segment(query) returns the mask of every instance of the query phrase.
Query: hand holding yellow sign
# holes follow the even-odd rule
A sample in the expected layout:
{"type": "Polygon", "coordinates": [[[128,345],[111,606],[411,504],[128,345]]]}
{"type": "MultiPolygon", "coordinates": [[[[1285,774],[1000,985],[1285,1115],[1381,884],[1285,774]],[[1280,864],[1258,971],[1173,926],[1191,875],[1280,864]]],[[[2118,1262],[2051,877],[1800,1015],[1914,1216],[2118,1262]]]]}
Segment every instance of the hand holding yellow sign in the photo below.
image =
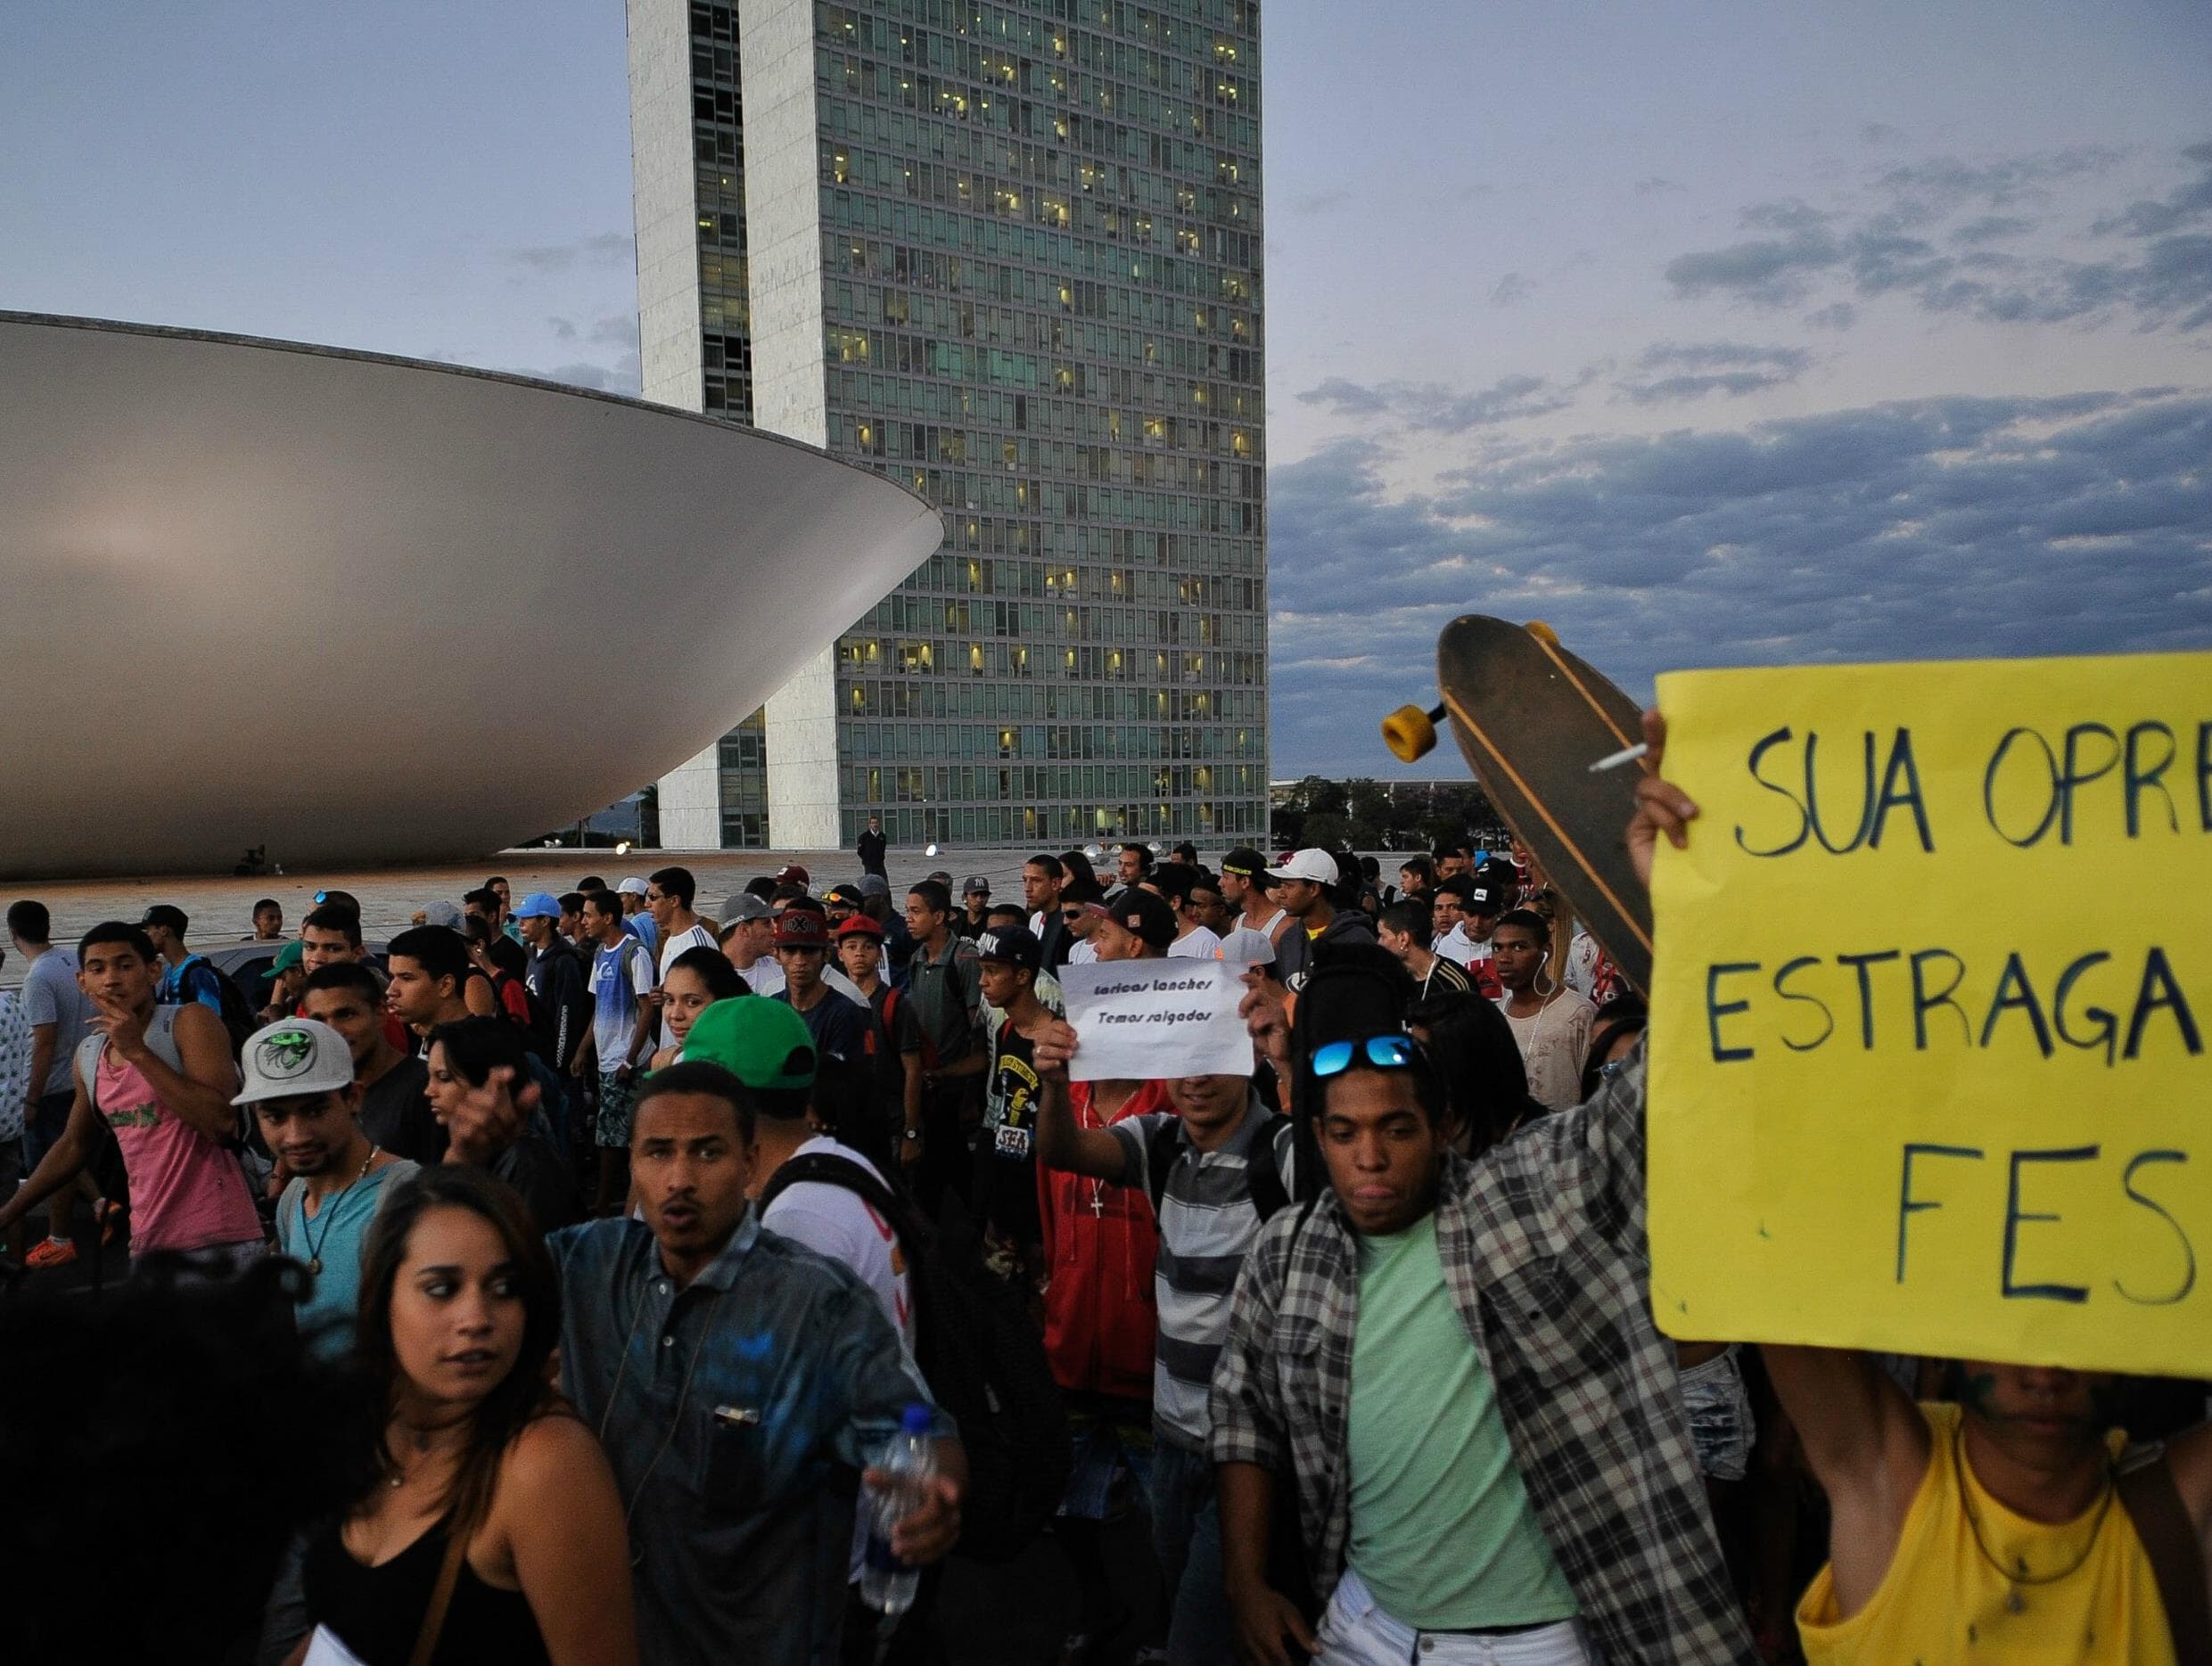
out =
{"type": "Polygon", "coordinates": [[[2212,654],[1677,673],[1658,679],[1669,737],[1665,770],[1701,806],[1686,851],[1661,848],[1653,881],[1656,954],[1651,1027],[1649,1199],[1654,1311],[1669,1333],[2197,1375],[2212,1366],[2212,654]]]}

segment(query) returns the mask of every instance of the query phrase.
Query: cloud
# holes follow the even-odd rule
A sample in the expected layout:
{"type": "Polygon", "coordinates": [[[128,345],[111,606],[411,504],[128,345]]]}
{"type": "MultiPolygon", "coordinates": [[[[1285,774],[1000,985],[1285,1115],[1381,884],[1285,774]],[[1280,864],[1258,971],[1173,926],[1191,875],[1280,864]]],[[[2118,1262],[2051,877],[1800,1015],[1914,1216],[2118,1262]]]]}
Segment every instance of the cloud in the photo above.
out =
{"type": "Polygon", "coordinates": [[[548,316],[547,323],[555,340],[563,343],[583,342],[589,347],[618,349],[612,364],[580,359],[548,368],[516,368],[514,373],[597,390],[634,396],[641,390],[642,374],[638,346],[638,319],[635,310],[603,314],[585,324],[565,316],[548,316]]]}
{"type": "Polygon", "coordinates": [[[1669,178],[1655,175],[1646,176],[1636,181],[1632,188],[1637,195],[1647,195],[1668,192],[1685,192],[1686,187],[1669,178]]]}
{"type": "Polygon", "coordinates": [[[604,315],[596,319],[590,331],[589,341],[596,345],[621,347],[635,349],[638,341],[639,322],[636,311],[604,315]]]}
{"type": "Polygon", "coordinates": [[[2186,147],[2181,154],[2204,171],[2162,199],[2138,201],[2116,216],[2098,222],[2091,230],[2099,234],[2114,232],[2140,238],[2155,238],[2212,218],[2212,140],[2186,147]]]}
{"type": "Polygon", "coordinates": [[[1952,242],[1972,244],[2021,237],[2035,228],[2035,222],[2021,217],[1989,215],[1979,217],[1951,229],[1948,236],[1952,242]]]}
{"type": "Polygon", "coordinates": [[[1752,204],[1741,212],[1744,230],[1770,234],[1679,256],[1664,268],[1666,281],[1685,298],[1720,295],[1755,308],[1776,310],[1841,288],[1857,300],[1895,295],[1934,315],[1962,315],[1988,323],[2076,323],[2086,327],[2113,322],[2187,332],[2212,324],[2212,141],[2181,152],[2195,176],[2161,197],[2140,200],[2093,221],[2087,235],[2104,243],[2089,259],[2011,247],[2040,228],[2038,218],[1995,210],[2049,201],[2055,185],[2101,175],[2124,159],[2120,152],[2094,146],[1970,165],[1949,157],[1883,169],[1872,181],[1877,207],[1852,212],[1818,209],[1795,199],[1752,204]]]}
{"type": "Polygon", "coordinates": [[[1804,321],[1810,327],[1841,332],[1848,330],[1856,323],[1857,308],[1849,302],[1837,301],[1805,315],[1804,321]]]}
{"type": "Polygon", "coordinates": [[[1905,142],[1907,136],[1900,128],[1887,123],[1875,122],[1863,125],[1858,135],[1862,144],[1870,146],[1882,146],[1900,144],[1905,142]]]}
{"type": "Polygon", "coordinates": [[[1715,392],[1731,398],[1793,382],[1814,363],[1813,354],[1802,349],[1724,342],[1661,344],[1646,350],[1637,361],[1637,373],[1616,384],[1617,393],[1634,404],[1646,405],[1696,400],[1715,392]]]}
{"type": "Polygon", "coordinates": [[[634,259],[634,239],[629,233],[613,232],[590,235],[556,244],[511,247],[501,252],[503,260],[543,274],[564,273],[587,266],[611,266],[634,259]]]}
{"type": "Polygon", "coordinates": [[[1339,188],[1307,193],[1293,197],[1290,204],[1292,212],[1300,215],[1316,215],[1338,207],[1350,200],[1351,193],[1347,190],[1339,188]]]}
{"type": "Polygon", "coordinates": [[[636,397],[643,386],[641,366],[637,355],[632,351],[611,365],[586,361],[572,362],[550,367],[514,367],[513,373],[592,390],[636,397]]]}
{"type": "Polygon", "coordinates": [[[1783,235],[1751,239],[1679,257],[1665,268],[1665,277],[1680,293],[1693,296],[1723,291],[1755,305],[1778,307],[1793,303],[1807,293],[1814,275],[1841,263],[1844,247],[1828,228],[1834,216],[1815,210],[1798,199],[1750,204],[1739,217],[1744,228],[1778,232],[1783,235]]]}
{"type": "Polygon", "coordinates": [[[1382,417],[1410,429],[1452,434],[1557,411],[1573,405],[1577,390],[1590,379],[1587,374],[1574,384],[1562,385],[1540,377],[1513,374],[1474,393],[1456,392],[1443,384],[1390,381],[1369,385],[1335,377],[1295,396],[1301,403],[1326,407],[1340,416],[1382,417]]]}
{"type": "Polygon", "coordinates": [[[1508,272],[1499,281],[1491,292],[1489,299],[1493,305],[1502,307],[1509,306],[1525,299],[1534,291],[1535,284],[1520,272],[1508,272]]]}
{"type": "MultiPolygon", "coordinates": [[[[2212,647],[2212,389],[2004,398],[1943,398],[1764,423],[1742,432],[1697,431],[1496,444],[1483,459],[1410,496],[1392,496],[1383,482],[1393,455],[1375,439],[1347,439],[1270,472],[1274,761],[1278,772],[1394,770],[1364,718],[1432,696],[1435,635],[1466,611],[1550,621],[1569,644],[1640,699],[1658,670],[1678,667],[2212,647]]],[[[1422,773],[1456,772],[1431,759],[1422,773]]]]}
{"type": "Polygon", "coordinates": [[[2126,152],[2102,146],[2079,146],[2052,152],[2027,153],[1974,164],[1947,156],[1888,168],[1877,176],[1876,187],[1892,200],[1890,214],[1910,219],[1939,218],[1971,204],[1994,211],[2018,204],[2047,202],[2052,185],[2109,171],[2126,159],[2126,152]]]}

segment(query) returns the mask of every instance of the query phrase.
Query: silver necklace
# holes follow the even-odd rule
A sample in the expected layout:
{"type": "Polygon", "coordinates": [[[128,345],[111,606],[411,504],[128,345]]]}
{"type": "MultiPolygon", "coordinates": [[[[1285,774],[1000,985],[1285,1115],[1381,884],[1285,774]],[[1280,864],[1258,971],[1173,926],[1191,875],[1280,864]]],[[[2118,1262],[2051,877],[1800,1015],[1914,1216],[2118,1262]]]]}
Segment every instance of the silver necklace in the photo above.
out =
{"type": "MultiPolygon", "coordinates": [[[[678,1432],[694,1375],[718,1313],[720,1300],[724,1292],[716,1289],[707,1299],[707,1310],[701,1321],[701,1331],[686,1369],[666,1434],[641,1474],[626,1504],[623,1519],[626,1537],[630,1538],[630,1565],[634,1569],[642,1563],[645,1550],[630,1531],[635,1511],[654,1471],[670,1447],[678,1432]]],[[[617,1373],[596,1433],[602,1445],[626,1375],[629,1357],[647,1304],[641,1294],[637,1309],[626,1336],[617,1373]]]]}
{"type": "Polygon", "coordinates": [[[2022,1593],[2023,1588],[2053,1585],[2069,1578],[2082,1568],[2094,1550],[2117,1489],[2109,1463],[2105,1484],[2086,1542],[2070,1564],[2052,1573],[2034,1575],[2023,1558],[2016,1557],[2016,1570],[2007,1570],[1991,1552],[1983,1537],[1980,1522],[1969,1494],[1962,1420],[1953,1431],[1953,1456],[1959,1502],[1981,1559],[2010,1584],[2004,1607],[2015,1616],[2026,1613],[2028,1605],[2022,1593]]]}
{"type": "Polygon", "coordinates": [[[355,1179],[326,1200],[319,1214],[325,1224],[320,1238],[314,1236],[306,1215],[306,1198],[301,1199],[302,1235],[307,1238],[310,1254],[308,1265],[311,1275],[319,1276],[323,1269],[320,1251],[333,1227],[336,1208],[344,1196],[365,1178],[382,1147],[373,1145],[370,1151],[355,1179]]]}

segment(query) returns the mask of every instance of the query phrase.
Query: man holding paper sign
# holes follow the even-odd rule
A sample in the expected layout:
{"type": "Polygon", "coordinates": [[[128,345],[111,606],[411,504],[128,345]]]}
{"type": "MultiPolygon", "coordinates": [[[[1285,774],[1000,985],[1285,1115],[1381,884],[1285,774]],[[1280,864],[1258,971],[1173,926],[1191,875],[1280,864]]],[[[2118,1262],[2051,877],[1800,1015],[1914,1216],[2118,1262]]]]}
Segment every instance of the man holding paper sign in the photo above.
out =
{"type": "MultiPolygon", "coordinates": [[[[1252,1044],[1238,1024],[1238,1068],[1172,1076],[1166,1085],[1175,1112],[1130,1116],[1102,1128],[1079,1127],[1067,1101],[1070,1074],[1089,1079],[1097,1067],[1082,1058],[1117,997],[1092,995],[1090,984],[1203,983],[1216,1008],[1235,1018],[1241,989],[1229,962],[1161,958],[1155,948],[1144,957],[1064,971],[1072,1022],[1053,1022],[1036,1041],[1035,1059],[1044,1079],[1038,1153],[1045,1166],[1147,1192],[1158,1219],[1161,1242],[1155,1276],[1158,1319],[1151,1498],[1157,1561],[1168,1583],[1170,1666],[1213,1666],[1231,1657],[1232,1646],[1214,1473],[1208,1454],[1208,1384],[1228,1329],[1231,1290],[1245,1255],[1266,1219],[1288,1201],[1293,1178],[1293,1130],[1289,1119],[1269,1112],[1251,1090],[1252,1044]]],[[[1156,1057],[1181,1056],[1172,1036],[1156,1045],[1156,1057]]],[[[1188,1005],[1193,995],[1180,990],[1165,998],[1188,1005]]]]}
{"type": "MultiPolygon", "coordinates": [[[[1860,1351],[1768,1343],[1761,1352],[1831,1507],[1830,1559],[1798,1606],[1797,1623],[1811,1666],[1887,1666],[1889,1662],[2124,1662],[2152,1666],[2212,1660],[2212,1619],[2208,1618],[2208,1547],[2212,1546],[2212,1429],[2199,1425],[2159,1451],[2124,1456],[2110,1409],[2115,1373],[1961,1359],[1961,1403],[1915,1405],[1860,1351]]],[[[1688,856],[1667,858],[1658,897],[1660,930],[1686,918],[1684,890],[1705,849],[1691,853],[1696,802],[1659,774],[1666,726],[1655,714],[1645,718],[1651,774],[1640,784],[1630,850],[1645,874],[1660,838],[1688,856]]],[[[1873,794],[1876,732],[1866,730],[1867,794],[1853,847],[1878,842],[1886,805],[1911,819],[1895,830],[1929,856],[1956,826],[1940,775],[1914,758],[1908,731],[1896,729],[1879,802],[1873,794]]],[[[1961,1323],[1979,1340],[1992,1334],[1990,1317],[1926,1312],[1872,1324],[1830,1301],[1817,1323],[1858,1324],[1874,1346],[1961,1323]]],[[[1977,1106],[1971,1083],[1942,1096],[1941,1111],[1994,1112],[1978,1142],[1994,1145],[2019,1107],[1977,1106]]],[[[1674,1319],[1707,1289],[1690,1247],[1682,1296],[1665,1299],[1665,1261],[1655,1268],[1654,1303],[1674,1319]]],[[[2019,1222],[2059,1222],[2052,1210],[2020,1210],[2017,1164],[2005,1234],[2006,1290],[2019,1222]]],[[[1697,940],[1665,939],[1656,964],[1663,1012],[1673,956],[1694,962],[1697,940]]],[[[1655,1113],[1654,1172],[1689,1155],[1655,1113]]],[[[1912,1059],[1892,1065],[1892,1100],[1910,1108],[1917,1084],[1912,1059]]],[[[1983,811],[2002,835],[1998,762],[1982,778],[1983,811]]],[[[1763,861],[1783,846],[1739,824],[1736,847],[1763,861]]],[[[2053,802],[2097,778],[2069,765],[2052,774],[2053,802]]],[[[1662,1059],[1683,1075],[1682,1055],[1699,1039],[1694,1029],[1663,1046],[1662,1059]]],[[[2060,1337],[2035,1343],[2044,1353],[2094,1354],[2094,1342],[2060,1337]]],[[[1808,735],[1804,799],[1782,793],[1808,812],[1815,790],[1808,735]]],[[[2108,1340],[2114,1354],[2161,1345],[2149,1336],[2108,1340]]],[[[1962,1134],[1934,1152],[1979,1158],[1962,1134]]],[[[1862,668],[1877,685],[1882,672],[1966,670],[1969,668],[1862,668]]],[[[2038,684],[2094,674],[2083,661],[2038,684]]],[[[2129,667],[2128,687],[2155,689],[2158,680],[2129,667]]],[[[1876,1016],[1868,1008],[1862,1046],[1873,1053],[1876,1016]]],[[[1750,1323],[1772,1334],[1782,1321],[1753,1313],[1750,1323]]],[[[1995,1006],[1981,1036],[1986,1050],[2002,1007],[1995,1006]]],[[[1901,1224],[1896,1280],[1904,1283],[1906,1246],[1901,1224]]],[[[1908,1169],[1900,1220],[1916,1195],[1908,1169]]],[[[1697,835],[1699,847],[1727,835],[1712,827],[1697,835]]],[[[2002,912],[1989,924],[2027,929],[2002,912]]],[[[1819,1275],[1836,1290],[1832,1259],[1819,1275]]],[[[1695,1113],[1669,1104],[1667,1120],[1695,1113]]],[[[2181,835],[2178,814],[2164,831],[2181,835]]]]}

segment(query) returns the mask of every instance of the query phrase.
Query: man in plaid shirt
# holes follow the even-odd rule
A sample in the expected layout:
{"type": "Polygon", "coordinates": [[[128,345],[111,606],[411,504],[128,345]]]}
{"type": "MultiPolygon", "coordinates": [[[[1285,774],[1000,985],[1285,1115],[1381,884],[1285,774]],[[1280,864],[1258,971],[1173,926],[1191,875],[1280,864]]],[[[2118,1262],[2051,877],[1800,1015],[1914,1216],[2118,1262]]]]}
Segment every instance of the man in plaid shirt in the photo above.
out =
{"type": "MultiPolygon", "coordinates": [[[[1247,1662],[1287,1662],[1286,1636],[1328,1662],[1525,1661],[1531,1666],[1664,1666],[1756,1661],[1716,1542],[1679,1393],[1673,1353],[1649,1317],[1645,1238],[1643,1072],[1641,1052],[1585,1106],[1546,1118],[1470,1164],[1445,1144],[1441,1082],[1400,1022],[1403,992],[1384,968],[1361,963],[1318,970],[1297,1010],[1296,1088],[1331,1182],[1318,1200],[1273,1217],[1244,1267],[1210,1398],[1211,1451],[1219,1471],[1228,1592],[1247,1662]],[[1275,1487],[1290,1474],[1308,1572],[1328,1609],[1314,1629],[1266,1579],[1275,1487]]],[[[1262,1038],[1287,1063],[1291,1041],[1263,995],[1248,1004],[1262,1038]]],[[[1647,874],[1651,830],[1640,818],[1630,839],[1647,874]]]]}

